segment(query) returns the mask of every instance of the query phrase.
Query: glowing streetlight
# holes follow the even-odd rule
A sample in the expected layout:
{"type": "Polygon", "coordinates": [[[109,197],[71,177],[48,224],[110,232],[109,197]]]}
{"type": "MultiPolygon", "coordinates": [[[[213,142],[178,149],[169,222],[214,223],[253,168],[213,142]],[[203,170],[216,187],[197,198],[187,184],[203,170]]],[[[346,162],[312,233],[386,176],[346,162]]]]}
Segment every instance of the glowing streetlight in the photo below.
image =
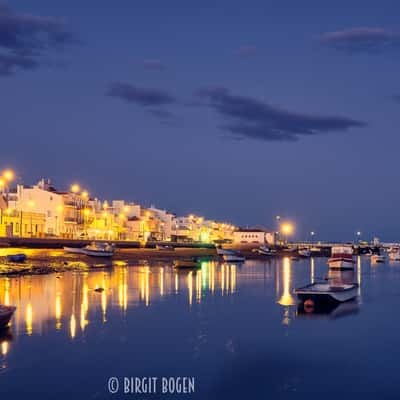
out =
{"type": "Polygon", "coordinates": [[[15,176],[14,170],[13,172],[11,169],[8,169],[4,171],[3,174],[4,179],[9,182],[13,180],[15,176]]]}
{"type": "Polygon", "coordinates": [[[285,223],[281,225],[281,231],[286,238],[286,243],[288,240],[288,236],[293,233],[294,228],[292,224],[288,223],[285,223]]]}
{"type": "Polygon", "coordinates": [[[124,212],[127,213],[130,211],[130,207],[129,206],[125,206],[124,208],[124,212]]]}
{"type": "Polygon", "coordinates": [[[293,225],[289,223],[286,223],[282,225],[281,228],[282,233],[286,235],[290,235],[293,231],[293,225]]]}
{"type": "Polygon", "coordinates": [[[73,184],[70,189],[72,193],[78,193],[80,191],[80,187],[79,184],[73,184]]]}
{"type": "Polygon", "coordinates": [[[90,214],[90,209],[84,209],[84,214],[85,216],[89,216],[90,214]]]}
{"type": "Polygon", "coordinates": [[[86,200],[88,199],[89,195],[90,194],[86,191],[83,191],[81,194],[82,198],[86,200]]]}

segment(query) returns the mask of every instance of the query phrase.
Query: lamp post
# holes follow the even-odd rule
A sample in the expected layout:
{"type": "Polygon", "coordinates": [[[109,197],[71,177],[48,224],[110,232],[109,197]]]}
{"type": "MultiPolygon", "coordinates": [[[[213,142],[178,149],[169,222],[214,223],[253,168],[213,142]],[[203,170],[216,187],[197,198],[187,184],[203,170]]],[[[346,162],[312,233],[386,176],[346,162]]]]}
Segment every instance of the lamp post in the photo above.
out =
{"type": "Polygon", "coordinates": [[[310,232],[311,240],[311,244],[313,244],[313,240],[315,233],[316,232],[312,231],[310,232]]]}
{"type": "Polygon", "coordinates": [[[360,241],[361,233],[361,231],[358,231],[356,232],[357,238],[357,243],[361,242],[360,241]]]}
{"type": "Polygon", "coordinates": [[[276,232],[277,240],[278,244],[280,241],[279,234],[280,226],[280,222],[281,216],[280,215],[276,215],[275,217],[276,223],[276,228],[277,226],[276,232]]]}
{"type": "Polygon", "coordinates": [[[33,236],[33,220],[32,215],[33,211],[32,211],[35,205],[35,203],[31,200],[29,201],[28,202],[28,206],[30,210],[30,232],[32,238],[33,236]]]}

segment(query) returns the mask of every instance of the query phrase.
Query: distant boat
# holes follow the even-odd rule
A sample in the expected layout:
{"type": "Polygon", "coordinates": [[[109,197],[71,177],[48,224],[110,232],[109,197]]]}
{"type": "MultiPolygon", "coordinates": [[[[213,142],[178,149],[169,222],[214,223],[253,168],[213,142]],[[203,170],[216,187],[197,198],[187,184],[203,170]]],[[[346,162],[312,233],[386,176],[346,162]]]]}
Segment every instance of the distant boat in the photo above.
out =
{"type": "Polygon", "coordinates": [[[307,249],[299,249],[298,253],[300,257],[308,258],[311,257],[311,250],[307,249]]]}
{"type": "Polygon", "coordinates": [[[389,253],[389,259],[392,261],[400,261],[400,252],[398,248],[396,251],[393,251],[389,253]]]}
{"type": "Polygon", "coordinates": [[[352,247],[348,246],[333,246],[331,252],[331,256],[328,260],[329,267],[331,268],[346,269],[350,269],[354,268],[355,261],[353,259],[353,251],[352,247]]]}
{"type": "Polygon", "coordinates": [[[375,254],[371,256],[371,261],[375,263],[384,263],[385,261],[385,256],[383,255],[375,254]]]}
{"type": "MultiPolygon", "coordinates": [[[[357,296],[358,288],[358,284],[354,283],[350,284],[332,285],[329,283],[313,283],[303,287],[294,290],[295,293],[301,301],[308,302],[308,304],[312,306],[314,302],[344,302],[353,299],[357,296]]],[[[307,303],[305,303],[306,307],[307,303]]]]}
{"type": "Polygon", "coordinates": [[[24,262],[27,258],[26,254],[22,253],[18,253],[20,254],[15,254],[7,255],[7,260],[10,262],[20,263],[24,262]]]}
{"type": "Polygon", "coordinates": [[[179,269],[196,269],[201,267],[201,263],[197,260],[193,259],[189,260],[175,260],[173,263],[174,268],[179,269]]]}
{"type": "Polygon", "coordinates": [[[156,249],[159,250],[169,251],[173,251],[176,249],[171,245],[156,245],[156,249]]]}
{"type": "Polygon", "coordinates": [[[82,250],[83,254],[94,257],[112,257],[114,254],[114,250],[115,250],[114,246],[107,243],[93,242],[89,245],[85,246],[82,250]]]}
{"type": "Polygon", "coordinates": [[[252,252],[256,253],[261,255],[272,256],[276,255],[276,250],[271,249],[265,246],[261,246],[257,248],[252,250],[252,252]]]}
{"type": "Polygon", "coordinates": [[[64,247],[64,252],[68,253],[77,254],[84,254],[84,250],[83,248],[69,247],[64,247]]]}
{"type": "Polygon", "coordinates": [[[224,261],[229,262],[235,263],[238,262],[244,262],[246,258],[239,253],[234,253],[232,254],[226,254],[222,256],[224,260],[224,261]]]}
{"type": "Polygon", "coordinates": [[[11,306],[0,305],[0,328],[7,326],[11,319],[17,307],[11,306]]]}

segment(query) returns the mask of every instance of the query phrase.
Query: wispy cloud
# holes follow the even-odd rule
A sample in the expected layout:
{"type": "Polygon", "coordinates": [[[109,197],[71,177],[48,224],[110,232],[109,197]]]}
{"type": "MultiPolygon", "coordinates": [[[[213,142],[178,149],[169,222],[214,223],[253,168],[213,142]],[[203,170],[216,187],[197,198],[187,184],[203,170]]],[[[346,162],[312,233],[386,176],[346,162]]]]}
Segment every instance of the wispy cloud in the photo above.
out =
{"type": "Polygon", "coordinates": [[[219,127],[227,132],[235,138],[243,139],[249,138],[267,141],[297,141],[300,137],[307,136],[320,135],[329,132],[335,132],[346,131],[351,128],[359,128],[367,125],[365,122],[341,116],[335,116],[299,113],[294,112],[273,106],[269,104],[253,98],[234,95],[226,88],[222,87],[210,87],[201,89],[196,92],[196,96],[203,100],[203,104],[216,111],[227,122],[219,127]]]}
{"type": "Polygon", "coordinates": [[[235,54],[240,57],[244,58],[256,55],[258,51],[256,46],[252,45],[242,45],[237,49],[235,50],[235,54]]]}
{"type": "Polygon", "coordinates": [[[154,59],[147,59],[143,61],[143,65],[144,69],[152,71],[163,71],[167,69],[166,65],[161,62],[160,60],[154,59]]]}
{"type": "Polygon", "coordinates": [[[127,103],[131,103],[146,109],[150,114],[159,119],[165,120],[175,118],[174,114],[165,108],[168,106],[177,103],[176,98],[165,90],[154,88],[149,88],[141,87],[123,82],[112,82],[109,86],[106,92],[107,96],[119,98],[121,100],[127,103]]]}
{"type": "Polygon", "coordinates": [[[392,49],[400,46],[400,34],[383,28],[359,27],[361,28],[353,28],[339,31],[323,33],[320,38],[321,44],[335,49],[341,51],[349,53],[379,53],[385,50],[392,49]]]}
{"type": "Polygon", "coordinates": [[[49,54],[50,50],[55,49],[61,49],[70,44],[79,42],[70,31],[66,29],[64,22],[54,17],[46,17],[27,14],[17,14],[4,4],[0,2],[0,75],[9,75],[14,73],[19,69],[33,69],[42,64],[42,58],[49,54]]]}

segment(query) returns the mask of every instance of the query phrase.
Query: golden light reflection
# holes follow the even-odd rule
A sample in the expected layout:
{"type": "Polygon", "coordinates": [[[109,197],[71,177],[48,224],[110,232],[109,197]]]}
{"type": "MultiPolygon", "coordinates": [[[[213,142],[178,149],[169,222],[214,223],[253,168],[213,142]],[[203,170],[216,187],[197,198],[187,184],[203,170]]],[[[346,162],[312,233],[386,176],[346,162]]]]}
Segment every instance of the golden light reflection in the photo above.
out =
{"type": "Polygon", "coordinates": [[[175,273],[175,294],[178,294],[179,290],[179,280],[178,273],[175,273]]]}
{"type": "Polygon", "coordinates": [[[104,323],[108,320],[106,319],[107,305],[107,283],[105,277],[105,275],[103,275],[103,277],[102,286],[104,290],[103,291],[101,294],[101,306],[103,319],[103,323],[104,323]]]}
{"type": "Polygon", "coordinates": [[[314,283],[315,281],[315,261],[314,257],[311,257],[311,283],[314,283]]]}
{"type": "Polygon", "coordinates": [[[89,307],[88,292],[89,290],[87,281],[88,275],[89,274],[85,273],[83,275],[82,297],[82,298],[80,314],[80,327],[83,333],[84,331],[86,326],[88,325],[87,314],[89,307]]]}
{"type": "Polygon", "coordinates": [[[72,339],[74,339],[76,335],[76,322],[75,315],[73,314],[71,315],[70,324],[70,334],[72,339]]]}
{"type": "Polygon", "coordinates": [[[230,286],[231,290],[231,294],[235,293],[236,287],[236,265],[232,264],[234,265],[231,265],[231,282],[230,286]]]}
{"type": "Polygon", "coordinates": [[[61,297],[61,293],[59,290],[56,294],[55,310],[56,322],[56,329],[59,330],[61,329],[61,324],[62,310],[61,297]]]}
{"type": "Polygon", "coordinates": [[[163,296],[164,294],[164,268],[160,268],[159,277],[160,296],[163,296]]]}
{"type": "Polygon", "coordinates": [[[28,303],[26,309],[26,332],[28,336],[32,335],[33,330],[32,326],[33,320],[33,313],[32,304],[30,303],[28,303]]]}
{"type": "MultiPolygon", "coordinates": [[[[120,270],[119,276],[118,293],[118,297],[119,305],[122,310],[126,311],[127,307],[127,272],[126,268],[124,268],[120,270]]],[[[141,294],[144,286],[141,283],[141,294]]]]}
{"type": "Polygon", "coordinates": [[[1,352],[3,356],[6,356],[8,354],[9,350],[9,343],[7,341],[3,341],[1,344],[1,352]]]}
{"type": "Polygon", "coordinates": [[[280,305],[287,306],[291,306],[296,304],[295,300],[292,295],[290,290],[291,284],[291,265],[289,257],[284,257],[283,260],[283,273],[282,271],[283,277],[283,293],[281,297],[278,302],[280,305]]]}
{"type": "Polygon", "coordinates": [[[192,276],[192,272],[191,270],[188,274],[187,279],[188,291],[189,303],[190,307],[192,305],[193,297],[193,285],[192,276]]]}
{"type": "Polygon", "coordinates": [[[202,278],[201,271],[197,270],[199,271],[196,271],[195,281],[196,285],[196,299],[197,303],[200,303],[201,301],[201,297],[202,293],[201,292],[201,280],[202,278]]]}
{"type": "Polygon", "coordinates": [[[10,304],[10,282],[9,278],[7,278],[5,279],[4,288],[4,305],[9,306],[10,304]]]}
{"type": "Polygon", "coordinates": [[[225,289],[225,266],[223,263],[221,266],[220,276],[221,286],[221,291],[222,295],[224,295],[225,289]]]}

